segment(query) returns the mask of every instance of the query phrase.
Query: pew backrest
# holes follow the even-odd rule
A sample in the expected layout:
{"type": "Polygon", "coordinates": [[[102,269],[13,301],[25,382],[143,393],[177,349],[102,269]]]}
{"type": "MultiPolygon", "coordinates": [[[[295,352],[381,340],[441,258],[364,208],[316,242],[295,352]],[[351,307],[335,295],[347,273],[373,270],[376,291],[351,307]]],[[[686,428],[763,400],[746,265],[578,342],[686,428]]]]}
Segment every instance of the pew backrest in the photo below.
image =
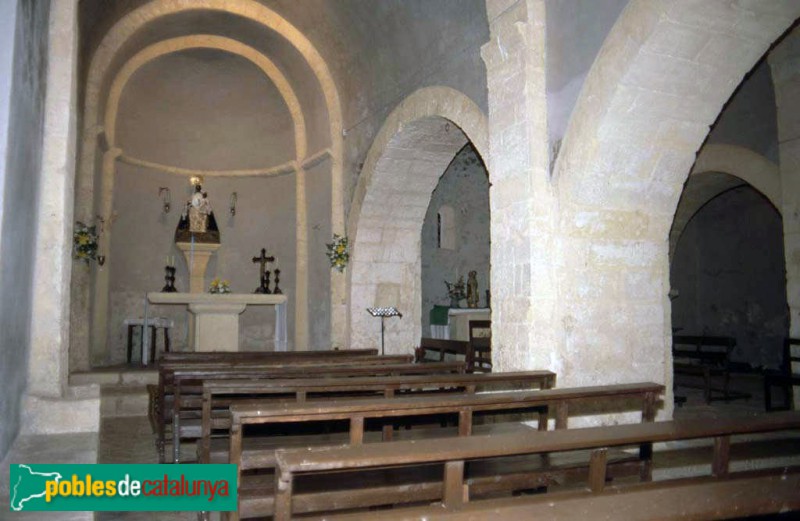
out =
{"type": "Polygon", "coordinates": [[[351,377],[367,375],[402,375],[448,373],[464,374],[465,364],[461,362],[444,362],[432,364],[415,364],[411,363],[397,364],[371,363],[362,364],[360,360],[350,363],[335,363],[299,365],[287,364],[252,364],[231,366],[225,365],[199,366],[170,366],[166,369],[164,378],[159,380],[159,411],[163,411],[157,419],[157,448],[159,455],[159,461],[164,461],[164,450],[167,440],[166,424],[169,419],[173,425],[172,431],[173,461],[178,462],[180,458],[180,418],[185,409],[185,404],[201,410],[202,383],[207,380],[224,379],[249,379],[302,378],[311,375],[318,377],[351,377]],[[198,399],[193,402],[184,400],[187,394],[194,395],[198,399]],[[171,392],[172,406],[167,408],[167,396],[171,392]]]}
{"type": "Polygon", "coordinates": [[[216,428],[230,428],[230,418],[219,418],[219,406],[229,407],[237,403],[245,405],[270,396],[289,396],[302,403],[308,399],[318,399],[321,395],[330,398],[345,393],[372,393],[388,398],[405,396],[409,393],[438,393],[444,390],[461,391],[469,393],[501,387],[549,389],[555,387],[556,375],[550,371],[522,371],[490,374],[439,374],[396,376],[377,376],[342,378],[333,378],[257,380],[224,380],[203,382],[200,462],[208,463],[212,428],[212,411],[217,411],[216,428]],[[230,396],[245,396],[233,401],[230,396]]]}
{"type": "Polygon", "coordinates": [[[337,447],[277,450],[275,457],[278,470],[276,476],[275,521],[290,520],[292,509],[293,480],[299,475],[332,471],[351,471],[439,463],[445,465],[442,508],[461,508],[469,495],[464,472],[466,462],[490,458],[582,450],[591,450],[588,489],[593,493],[601,493],[606,486],[607,462],[605,455],[607,448],[714,437],[714,449],[711,463],[712,477],[723,479],[730,478],[730,436],[800,429],[800,413],[794,412],[701,421],[694,420],[609,426],[564,431],[449,438],[337,447]]]}
{"type": "Polygon", "coordinates": [[[349,424],[349,438],[351,444],[359,444],[363,442],[365,419],[395,419],[422,416],[456,414],[459,435],[468,436],[472,431],[474,412],[533,411],[538,412],[538,429],[546,429],[549,410],[553,408],[556,412],[555,429],[566,429],[570,405],[589,402],[619,403],[628,408],[637,399],[643,422],[652,422],[655,416],[656,398],[663,393],[663,385],[649,382],[639,383],[588,387],[456,395],[450,394],[400,397],[389,400],[377,398],[307,402],[265,401],[261,400],[230,405],[231,425],[229,462],[236,464],[240,474],[243,468],[251,466],[242,461],[243,430],[246,425],[306,422],[327,422],[346,420],[349,424]]]}

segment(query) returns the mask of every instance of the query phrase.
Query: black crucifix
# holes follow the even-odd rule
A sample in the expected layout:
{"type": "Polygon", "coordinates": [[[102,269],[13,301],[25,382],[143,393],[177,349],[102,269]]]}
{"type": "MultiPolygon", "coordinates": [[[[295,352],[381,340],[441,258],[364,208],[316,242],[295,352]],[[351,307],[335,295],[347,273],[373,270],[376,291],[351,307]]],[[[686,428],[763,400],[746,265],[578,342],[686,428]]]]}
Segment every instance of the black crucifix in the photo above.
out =
{"type": "Polygon", "coordinates": [[[267,263],[275,262],[275,256],[266,257],[266,248],[262,248],[260,257],[253,257],[252,262],[260,264],[260,286],[253,292],[257,294],[270,294],[269,285],[269,276],[270,272],[265,269],[267,263]]]}

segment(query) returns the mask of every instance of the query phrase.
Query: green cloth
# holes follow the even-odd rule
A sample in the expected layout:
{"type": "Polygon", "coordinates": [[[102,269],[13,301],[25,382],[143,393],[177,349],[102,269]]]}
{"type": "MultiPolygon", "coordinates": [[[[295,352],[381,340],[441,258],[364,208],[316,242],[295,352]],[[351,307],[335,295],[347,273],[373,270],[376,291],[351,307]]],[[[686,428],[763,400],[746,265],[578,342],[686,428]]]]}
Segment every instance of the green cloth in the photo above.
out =
{"type": "Polygon", "coordinates": [[[448,325],[448,316],[449,306],[434,305],[430,313],[429,317],[431,325],[448,325]]]}

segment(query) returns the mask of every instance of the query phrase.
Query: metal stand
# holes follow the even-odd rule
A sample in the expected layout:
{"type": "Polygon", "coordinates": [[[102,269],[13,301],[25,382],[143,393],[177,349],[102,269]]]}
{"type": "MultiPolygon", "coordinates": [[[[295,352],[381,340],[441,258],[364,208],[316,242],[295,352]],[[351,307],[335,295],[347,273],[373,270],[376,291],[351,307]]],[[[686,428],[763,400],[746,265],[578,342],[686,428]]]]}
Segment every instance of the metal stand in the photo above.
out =
{"type": "Polygon", "coordinates": [[[402,318],[402,314],[394,307],[387,307],[385,308],[367,308],[367,310],[372,316],[381,318],[381,355],[385,355],[385,345],[384,341],[385,333],[385,318],[396,316],[402,318]]]}

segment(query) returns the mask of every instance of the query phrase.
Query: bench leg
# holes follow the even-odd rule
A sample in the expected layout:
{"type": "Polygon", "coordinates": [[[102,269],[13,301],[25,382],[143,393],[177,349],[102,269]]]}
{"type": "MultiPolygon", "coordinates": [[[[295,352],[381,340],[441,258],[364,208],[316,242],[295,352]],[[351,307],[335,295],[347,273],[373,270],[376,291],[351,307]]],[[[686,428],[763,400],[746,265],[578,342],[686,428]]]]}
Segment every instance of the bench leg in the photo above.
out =
{"type": "Polygon", "coordinates": [[[133,336],[133,325],[128,325],[127,340],[127,362],[130,363],[132,362],[132,350],[133,344],[132,346],[133,336]]]}
{"type": "Polygon", "coordinates": [[[278,466],[275,477],[275,484],[274,513],[273,517],[274,521],[288,521],[291,519],[292,509],[291,501],[293,484],[292,475],[281,471],[278,466]]]}
{"type": "Polygon", "coordinates": [[[150,346],[150,354],[149,361],[155,361],[156,343],[156,327],[150,326],[151,339],[150,346]]]}

